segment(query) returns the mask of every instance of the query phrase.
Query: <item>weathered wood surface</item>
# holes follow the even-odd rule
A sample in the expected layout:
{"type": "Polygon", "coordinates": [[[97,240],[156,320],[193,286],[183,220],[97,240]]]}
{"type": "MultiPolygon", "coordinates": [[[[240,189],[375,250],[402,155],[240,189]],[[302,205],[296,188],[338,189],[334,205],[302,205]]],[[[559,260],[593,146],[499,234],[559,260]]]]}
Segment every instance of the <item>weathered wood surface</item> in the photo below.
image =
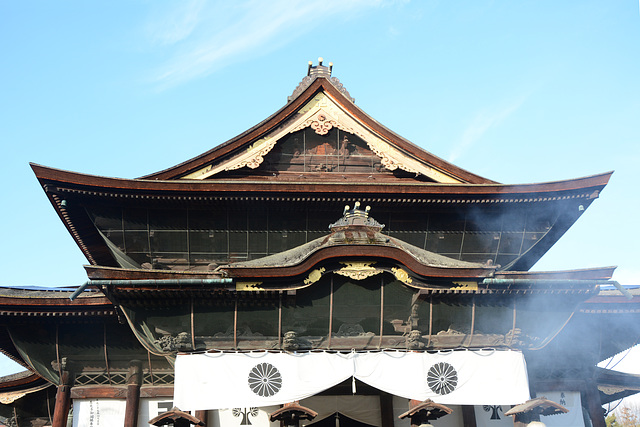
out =
{"type": "MultiPolygon", "coordinates": [[[[107,398],[124,399],[127,395],[127,386],[85,386],[81,387],[75,387],[71,389],[71,398],[76,399],[84,399],[107,398]]],[[[168,397],[173,397],[174,390],[172,386],[147,386],[140,388],[140,397],[143,398],[168,397]]]]}

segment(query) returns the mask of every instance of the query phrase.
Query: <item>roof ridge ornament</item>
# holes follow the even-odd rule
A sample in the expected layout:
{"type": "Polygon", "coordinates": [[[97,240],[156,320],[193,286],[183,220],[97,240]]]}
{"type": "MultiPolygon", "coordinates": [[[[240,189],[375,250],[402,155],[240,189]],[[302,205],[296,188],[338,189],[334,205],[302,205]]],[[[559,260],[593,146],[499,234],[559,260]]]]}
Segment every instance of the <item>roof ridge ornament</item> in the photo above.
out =
{"type": "Polygon", "coordinates": [[[343,212],[343,217],[328,227],[332,230],[335,228],[354,226],[363,226],[375,228],[379,231],[383,229],[386,225],[381,224],[368,215],[372,207],[366,206],[364,210],[360,209],[361,202],[356,201],[352,210],[349,205],[346,205],[343,212]]]}
{"type": "Polygon", "coordinates": [[[329,81],[346,97],[352,102],[355,103],[355,99],[351,97],[348,91],[344,87],[337,77],[332,77],[333,62],[329,62],[328,66],[323,65],[324,59],[320,56],[318,59],[318,65],[313,66],[313,61],[309,61],[308,64],[307,76],[305,76],[293,92],[291,96],[288,97],[287,102],[290,102],[296,98],[318,78],[322,77],[329,81]]]}
{"type": "Polygon", "coordinates": [[[308,62],[308,71],[307,76],[314,77],[323,77],[330,78],[332,72],[333,64],[334,63],[330,62],[328,67],[323,65],[323,57],[318,57],[318,66],[313,66],[313,62],[311,61],[308,62]]]}

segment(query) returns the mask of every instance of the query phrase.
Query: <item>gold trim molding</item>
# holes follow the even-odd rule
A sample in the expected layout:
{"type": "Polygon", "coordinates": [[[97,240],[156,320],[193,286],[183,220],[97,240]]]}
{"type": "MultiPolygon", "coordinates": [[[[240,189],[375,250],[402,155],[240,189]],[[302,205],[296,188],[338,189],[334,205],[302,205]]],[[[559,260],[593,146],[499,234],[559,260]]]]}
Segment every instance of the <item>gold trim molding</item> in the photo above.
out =
{"type": "Polygon", "coordinates": [[[236,282],[236,291],[262,291],[265,289],[260,286],[264,282],[236,282]]]}
{"type": "Polygon", "coordinates": [[[453,282],[453,284],[457,286],[455,286],[451,288],[452,290],[473,291],[477,291],[478,289],[478,284],[477,282],[467,281],[461,281],[459,282],[453,282]]]}

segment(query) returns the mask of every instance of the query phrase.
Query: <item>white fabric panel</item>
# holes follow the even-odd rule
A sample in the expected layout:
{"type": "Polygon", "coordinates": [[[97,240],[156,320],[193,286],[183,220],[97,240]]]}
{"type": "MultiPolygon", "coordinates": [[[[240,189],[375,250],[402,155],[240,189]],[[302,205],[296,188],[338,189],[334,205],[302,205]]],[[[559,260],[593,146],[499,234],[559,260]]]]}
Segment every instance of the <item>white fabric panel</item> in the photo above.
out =
{"type": "Polygon", "coordinates": [[[580,393],[576,391],[549,391],[547,392],[538,392],[536,396],[544,397],[561,405],[568,409],[569,413],[541,417],[541,421],[549,427],[585,427],[581,401],[580,393]]]}
{"type": "Polygon", "coordinates": [[[221,409],[239,407],[257,407],[281,404],[303,399],[318,393],[350,377],[353,371],[353,364],[348,355],[321,353],[311,353],[293,354],[260,352],[261,353],[215,353],[184,355],[177,355],[175,367],[175,376],[174,397],[176,406],[187,409],[221,409]]]}
{"type": "Polygon", "coordinates": [[[512,416],[503,415],[507,411],[513,406],[509,405],[480,405],[474,407],[477,427],[512,427],[514,423],[512,416]]]}
{"type": "Polygon", "coordinates": [[[281,422],[277,421],[272,423],[269,420],[269,415],[279,409],[281,406],[272,406],[268,407],[258,408],[247,407],[227,409],[222,409],[209,412],[208,418],[209,423],[214,427],[240,427],[244,426],[263,427],[279,427],[281,422]]]}
{"type": "Polygon", "coordinates": [[[301,405],[310,408],[319,414],[311,421],[303,421],[302,425],[311,425],[316,422],[320,421],[337,412],[345,415],[357,421],[379,427],[381,426],[380,400],[379,396],[368,396],[349,395],[345,396],[313,396],[300,402],[301,405]]]}
{"type": "Polygon", "coordinates": [[[443,405],[455,404],[462,405],[487,404],[516,404],[526,401],[529,397],[529,393],[526,369],[522,353],[511,351],[454,351],[433,353],[415,352],[356,353],[356,378],[376,388],[398,396],[421,401],[431,399],[443,405]]]}
{"type": "Polygon", "coordinates": [[[125,399],[73,399],[73,427],[109,427],[124,425],[125,409],[125,399]]]}
{"type": "Polygon", "coordinates": [[[380,390],[409,399],[424,400],[428,398],[443,404],[517,404],[529,399],[525,362],[522,353],[514,351],[492,351],[455,351],[435,353],[419,352],[370,352],[342,354],[323,352],[293,354],[287,353],[215,353],[178,355],[175,367],[175,404],[182,409],[216,409],[251,406],[258,407],[285,403],[310,397],[352,376],[380,390]]]}

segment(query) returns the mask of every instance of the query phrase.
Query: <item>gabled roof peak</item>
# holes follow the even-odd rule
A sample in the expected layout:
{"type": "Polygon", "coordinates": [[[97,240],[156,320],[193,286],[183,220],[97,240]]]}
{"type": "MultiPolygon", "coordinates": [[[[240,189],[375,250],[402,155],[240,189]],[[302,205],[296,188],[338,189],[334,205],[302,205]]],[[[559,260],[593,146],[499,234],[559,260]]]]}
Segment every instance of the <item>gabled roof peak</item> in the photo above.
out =
{"type": "Polygon", "coordinates": [[[313,61],[309,61],[307,74],[295,89],[291,96],[288,97],[287,102],[289,103],[295,99],[318,78],[323,78],[330,82],[346,97],[353,103],[355,103],[355,99],[351,97],[338,78],[332,76],[333,63],[331,61],[328,66],[323,65],[323,57],[318,57],[318,65],[313,66],[313,61]]]}

